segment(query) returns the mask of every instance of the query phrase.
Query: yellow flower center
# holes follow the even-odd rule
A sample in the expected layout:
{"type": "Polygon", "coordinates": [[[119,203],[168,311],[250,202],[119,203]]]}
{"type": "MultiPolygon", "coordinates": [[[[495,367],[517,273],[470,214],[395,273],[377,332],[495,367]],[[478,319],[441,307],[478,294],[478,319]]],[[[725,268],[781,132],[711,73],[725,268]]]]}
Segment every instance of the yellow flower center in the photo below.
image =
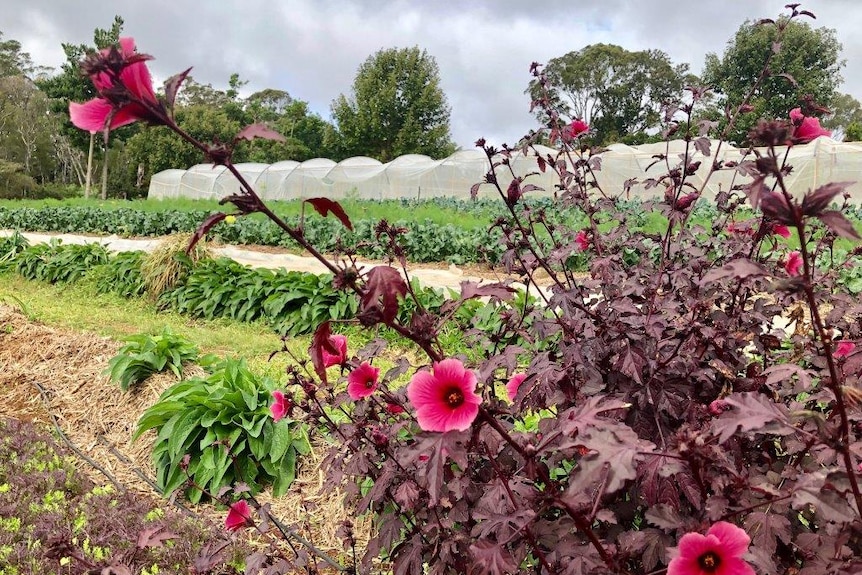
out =
{"type": "Polygon", "coordinates": [[[708,551],[698,558],[698,565],[704,572],[711,573],[717,571],[717,570],[721,563],[720,557],[712,551],[708,551]]]}
{"type": "Polygon", "coordinates": [[[458,388],[450,388],[446,393],[444,398],[448,406],[453,409],[458,407],[464,403],[464,396],[462,391],[458,388]]]}

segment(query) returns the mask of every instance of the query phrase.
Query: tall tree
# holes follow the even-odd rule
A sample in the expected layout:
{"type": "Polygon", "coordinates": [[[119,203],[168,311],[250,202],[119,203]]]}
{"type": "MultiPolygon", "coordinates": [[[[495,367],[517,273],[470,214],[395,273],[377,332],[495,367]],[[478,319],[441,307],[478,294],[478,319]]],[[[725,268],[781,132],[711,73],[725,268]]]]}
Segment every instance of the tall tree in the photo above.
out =
{"type": "MultiPolygon", "coordinates": [[[[551,98],[565,115],[583,120],[591,126],[595,138],[604,144],[618,139],[635,142],[645,138],[647,133],[659,124],[662,106],[668,101],[679,99],[688,78],[688,64],[673,64],[668,55],[660,50],[629,51],[617,45],[593,44],[551,60],[547,64],[545,71],[552,88],[551,98]]],[[[538,82],[533,80],[527,91],[535,98],[540,96],[538,82]]]]}
{"type": "MultiPolygon", "coordinates": [[[[68,105],[70,101],[82,102],[93,98],[96,94],[91,82],[82,72],[79,65],[81,61],[88,53],[106,48],[118,42],[124,22],[120,16],[115,16],[110,28],[94,30],[94,46],[63,43],[62,47],[67,58],[61,67],[60,73],[36,82],[39,87],[52,101],[52,110],[64,116],[65,120],[62,124],[62,133],[72,141],[75,146],[83,150],[88,150],[87,182],[85,192],[89,194],[95,138],[93,134],[87,135],[72,125],[68,118],[68,105]]],[[[103,200],[107,193],[107,140],[103,146],[102,194],[103,200]]],[[[134,126],[122,129],[113,135],[117,139],[133,133],[138,129],[134,126]]]]}
{"type": "Polygon", "coordinates": [[[862,127],[862,104],[856,98],[849,94],[841,93],[836,93],[830,106],[830,114],[821,122],[822,126],[833,131],[833,138],[838,139],[845,139],[845,141],[857,141],[860,127],[862,127]]]}
{"type": "Polygon", "coordinates": [[[741,117],[729,139],[740,144],[748,143],[748,133],[759,118],[787,118],[790,110],[799,106],[805,96],[810,95],[817,104],[827,107],[831,106],[837,94],[836,89],[842,81],[840,72],[846,62],[840,58],[842,48],[834,30],[822,27],[814,29],[806,22],[790,20],[785,17],[775,23],[746,21],[729,41],[723,55],[707,54],[703,75],[704,84],[713,88],[718,96],[717,105],[719,109],[736,108],[755,84],[771,54],[772,58],[769,64],[770,74],[756,91],[751,99],[752,111],[741,117]],[[779,27],[783,27],[781,42],[777,42],[779,27]]]}
{"type": "Polygon", "coordinates": [[[351,96],[340,95],[332,104],[332,112],[336,121],[344,155],[367,155],[385,162],[403,154],[416,153],[437,157],[448,156],[455,148],[451,141],[449,124],[450,109],[440,84],[439,69],[435,59],[422,49],[414,48],[381,50],[369,57],[360,67],[353,83],[351,96]]]}

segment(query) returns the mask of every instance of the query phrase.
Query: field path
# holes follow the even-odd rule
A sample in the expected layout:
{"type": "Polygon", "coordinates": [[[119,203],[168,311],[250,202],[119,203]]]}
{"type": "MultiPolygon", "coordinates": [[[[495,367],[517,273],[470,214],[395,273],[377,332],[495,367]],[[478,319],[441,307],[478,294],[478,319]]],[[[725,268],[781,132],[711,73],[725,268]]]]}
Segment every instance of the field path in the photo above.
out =
{"type": "MultiPolygon", "coordinates": [[[[211,245],[211,249],[216,255],[226,257],[248,266],[273,269],[283,268],[289,271],[297,271],[321,274],[328,271],[321,263],[314,258],[291,253],[287,251],[269,247],[262,248],[228,245],[211,245]]],[[[410,276],[418,279],[422,285],[435,288],[446,288],[459,289],[461,282],[467,281],[482,282],[504,281],[506,277],[493,271],[473,266],[463,269],[455,265],[437,264],[416,264],[409,267],[410,276]]],[[[64,244],[100,243],[112,252],[133,251],[152,251],[161,240],[160,238],[138,239],[122,238],[115,235],[107,236],[21,232],[30,244],[45,243],[57,238],[64,244]]],[[[359,264],[367,269],[382,263],[368,260],[359,260],[359,264]]],[[[0,238],[15,233],[11,230],[0,230],[0,238]]],[[[513,281],[513,287],[523,288],[523,284],[513,281]]]]}

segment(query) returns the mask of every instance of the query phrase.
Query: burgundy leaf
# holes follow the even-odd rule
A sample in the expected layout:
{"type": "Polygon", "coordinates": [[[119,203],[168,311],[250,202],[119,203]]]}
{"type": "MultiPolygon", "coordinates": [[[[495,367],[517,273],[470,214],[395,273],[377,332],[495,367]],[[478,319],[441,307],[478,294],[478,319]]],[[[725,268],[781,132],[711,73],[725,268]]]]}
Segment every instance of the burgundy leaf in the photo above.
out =
{"type": "Polygon", "coordinates": [[[336,201],[331,200],[327,198],[312,198],[304,200],[304,201],[312,205],[313,207],[321,216],[325,217],[330,213],[334,214],[339,219],[343,225],[351,231],[353,231],[353,226],[348,216],[340,204],[336,201]]]}
{"type": "Polygon", "coordinates": [[[645,513],[645,519],[651,523],[661,528],[671,530],[678,529],[683,522],[678,510],[669,505],[663,504],[649,506],[645,513]]]}
{"type": "Polygon", "coordinates": [[[786,517],[779,514],[757,511],[751,513],[745,518],[744,523],[745,529],[747,533],[751,534],[753,542],[756,546],[764,549],[771,555],[775,553],[777,546],[777,540],[779,539],[784,543],[789,545],[792,538],[790,528],[790,522],[786,517]]]}
{"type": "Polygon", "coordinates": [[[503,575],[509,573],[515,573],[519,570],[514,558],[508,550],[498,543],[486,540],[480,540],[470,546],[470,551],[478,571],[476,572],[491,575],[503,575]]]}
{"type": "Polygon", "coordinates": [[[101,575],[133,575],[132,570],[126,565],[119,563],[115,561],[108,566],[102,569],[101,575]]]}
{"type": "Polygon", "coordinates": [[[471,186],[470,191],[470,198],[472,199],[476,199],[481,185],[483,184],[481,183],[476,183],[471,186]]]}
{"type": "Polygon", "coordinates": [[[838,236],[848,239],[857,240],[862,239],[851,221],[844,216],[840,211],[826,211],[819,214],[818,218],[834,233],[838,236]]]}
{"type": "Polygon", "coordinates": [[[177,538],[177,535],[168,531],[163,531],[164,525],[152,528],[146,528],[140,531],[138,536],[137,545],[138,548],[143,549],[149,547],[162,547],[164,541],[177,538]]]}
{"type": "Polygon", "coordinates": [[[466,300],[478,297],[489,297],[498,299],[504,301],[511,299],[516,291],[514,288],[498,283],[480,285],[476,282],[470,281],[461,281],[461,292],[460,296],[461,300],[466,300]]]}
{"type": "Polygon", "coordinates": [[[327,382],[326,371],[323,355],[324,350],[328,353],[334,355],[340,354],[340,350],[335,347],[331,340],[331,332],[330,321],[321,323],[315,331],[309,350],[310,358],[316,374],[325,383],[327,382]]]}
{"type": "Polygon", "coordinates": [[[186,250],[187,255],[191,253],[197,243],[204,238],[209,231],[217,224],[225,219],[228,214],[219,212],[210,215],[201,223],[195,231],[186,250]]]}
{"type": "Polygon", "coordinates": [[[783,194],[767,191],[760,194],[760,208],[764,215],[769,217],[779,223],[787,225],[794,225],[795,222],[792,208],[783,194]]]}
{"type": "Polygon", "coordinates": [[[369,271],[367,275],[363,293],[360,299],[360,313],[368,317],[379,318],[378,321],[388,325],[393,322],[398,312],[398,298],[406,295],[408,288],[405,280],[395,268],[387,266],[376,266],[369,271]]]}
{"type": "Polygon", "coordinates": [[[521,188],[521,192],[524,193],[534,191],[544,191],[544,188],[531,184],[526,184],[521,188]]]}
{"type": "Polygon", "coordinates": [[[631,404],[617,399],[607,399],[601,396],[595,395],[589,397],[577,407],[570,408],[560,414],[561,428],[566,435],[585,432],[590,429],[603,429],[616,423],[610,419],[597,417],[601,414],[631,407],[631,404]]]}
{"type": "MultiPolygon", "coordinates": [[[[215,567],[224,562],[225,549],[230,545],[230,541],[225,540],[215,542],[206,544],[201,550],[197,558],[195,558],[193,565],[196,573],[208,573],[215,567]]],[[[246,567],[251,569],[250,565],[252,557],[246,558],[246,567]]]]}
{"type": "Polygon", "coordinates": [[[798,482],[791,501],[793,509],[814,509],[815,513],[824,521],[846,524],[858,518],[856,513],[845,496],[831,489],[826,489],[826,472],[811,472],[804,475],[798,482]]]}
{"type": "Polygon", "coordinates": [[[694,140],[695,149],[708,158],[711,154],[711,143],[708,137],[700,137],[694,140]]]}
{"type": "Polygon", "coordinates": [[[732,394],[723,400],[733,408],[712,421],[713,432],[719,435],[719,443],[724,443],[739,430],[744,432],[751,431],[781,435],[787,435],[793,433],[795,429],[789,419],[788,408],[783,404],[774,402],[762,394],[750,392],[732,394]]]}
{"type": "Polygon", "coordinates": [[[168,109],[173,110],[175,104],[176,96],[182,84],[185,80],[192,69],[191,67],[169,78],[164,84],[165,92],[165,101],[168,109]]]}
{"type": "Polygon", "coordinates": [[[408,541],[396,549],[394,559],[394,575],[412,575],[418,573],[424,573],[422,556],[423,546],[421,535],[417,533],[408,541]]]}
{"type": "Polygon", "coordinates": [[[243,139],[250,141],[256,138],[271,140],[282,142],[286,141],[283,135],[264,124],[260,123],[255,123],[246,126],[238,132],[234,139],[236,141],[243,139]]]}
{"type": "Polygon", "coordinates": [[[542,156],[537,156],[537,164],[539,169],[541,173],[545,173],[547,165],[547,163],[542,156]]]}
{"type": "Polygon", "coordinates": [[[712,270],[705,275],[701,281],[702,284],[707,284],[722,279],[730,277],[738,279],[742,279],[750,277],[760,277],[767,276],[771,273],[761,265],[746,258],[739,258],[732,261],[720,268],[712,270]]]}
{"type": "Polygon", "coordinates": [[[620,354],[614,367],[618,371],[628,376],[638,383],[643,383],[642,375],[648,362],[642,351],[640,349],[633,347],[629,344],[626,344],[626,348],[624,352],[620,354]]]}
{"type": "MultiPolygon", "coordinates": [[[[745,188],[745,191],[750,203],[751,203],[752,207],[757,208],[760,203],[760,195],[765,192],[766,188],[764,184],[764,177],[759,175],[745,188]]],[[[753,166],[753,163],[747,163],[750,164],[753,166]]]]}
{"type": "Polygon", "coordinates": [[[510,205],[516,204],[520,198],[522,194],[520,187],[520,182],[518,178],[514,178],[508,187],[506,197],[507,195],[507,200],[510,205]]]}
{"type": "Polygon", "coordinates": [[[814,216],[819,215],[822,211],[826,209],[836,196],[844,192],[854,182],[830,182],[805,195],[802,202],[803,215],[814,216]]]}

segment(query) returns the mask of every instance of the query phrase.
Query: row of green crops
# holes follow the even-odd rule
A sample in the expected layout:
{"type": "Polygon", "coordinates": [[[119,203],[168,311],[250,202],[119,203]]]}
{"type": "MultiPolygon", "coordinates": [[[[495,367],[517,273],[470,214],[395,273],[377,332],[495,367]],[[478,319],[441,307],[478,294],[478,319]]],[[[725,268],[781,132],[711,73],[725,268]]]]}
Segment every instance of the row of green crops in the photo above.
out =
{"type": "MultiPolygon", "coordinates": [[[[353,318],[359,306],[355,295],[333,289],[331,276],[291,271],[246,267],[225,257],[200,261],[178,285],[162,294],[157,303],[158,307],[205,319],[227,318],[247,322],[263,319],[281,336],[296,336],[311,333],[321,323],[328,320],[344,320],[353,318]]],[[[101,244],[67,245],[56,242],[28,247],[25,239],[17,234],[0,240],[0,270],[12,270],[28,279],[56,283],[87,279],[98,293],[112,293],[125,297],[142,296],[146,290],[140,267],[146,254],[142,252],[123,252],[112,256],[101,244]]],[[[500,321],[497,307],[471,299],[460,308],[453,319],[462,328],[477,328],[486,333],[496,331],[500,321]]],[[[413,286],[423,307],[432,311],[439,310],[445,300],[443,291],[413,286]]],[[[399,319],[407,324],[415,303],[405,300],[399,311],[399,319]]]]}
{"type": "MultiPolygon", "coordinates": [[[[108,234],[151,237],[183,232],[193,232],[208,215],[207,211],[143,211],[123,208],[108,210],[92,207],[68,207],[18,208],[0,207],[0,228],[37,232],[108,234]]],[[[427,220],[423,222],[396,221],[395,225],[408,230],[400,239],[410,260],[416,262],[448,262],[458,264],[486,261],[492,263],[499,261],[503,248],[499,243],[499,231],[490,232],[484,228],[465,229],[456,223],[441,225],[427,220]]],[[[379,259],[385,255],[384,249],[376,239],[375,230],[378,220],[360,219],[353,221],[353,232],[347,229],[336,219],[325,219],[315,215],[306,215],[303,226],[306,237],[314,247],[323,252],[333,252],[340,247],[351,250],[364,257],[379,259]]],[[[271,221],[257,217],[239,218],[234,224],[219,223],[210,233],[211,238],[222,243],[279,246],[294,250],[300,248],[271,221]]],[[[293,216],[286,221],[291,226],[299,226],[299,219],[293,216]]]]}

